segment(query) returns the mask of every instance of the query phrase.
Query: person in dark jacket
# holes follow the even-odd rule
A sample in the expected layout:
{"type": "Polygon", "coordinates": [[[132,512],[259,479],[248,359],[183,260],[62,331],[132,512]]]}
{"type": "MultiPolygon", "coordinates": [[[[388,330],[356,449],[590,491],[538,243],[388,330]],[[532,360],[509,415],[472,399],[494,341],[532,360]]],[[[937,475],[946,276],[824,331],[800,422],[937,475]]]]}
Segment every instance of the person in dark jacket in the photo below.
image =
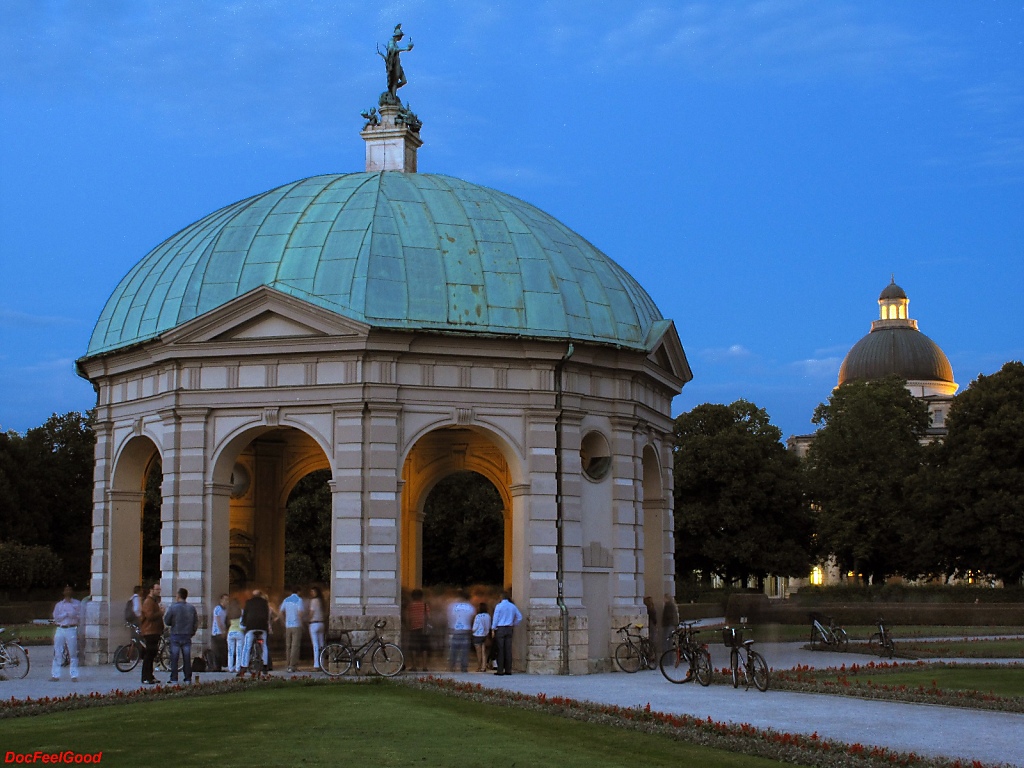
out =
{"type": "Polygon", "coordinates": [[[170,631],[170,658],[171,668],[170,683],[178,683],[179,656],[184,655],[183,666],[184,682],[188,685],[192,680],[191,647],[192,639],[198,628],[198,614],[196,608],[187,602],[188,592],[184,587],[177,590],[177,600],[165,611],[164,622],[170,631]]]}
{"type": "Polygon", "coordinates": [[[142,667],[142,684],[154,684],[160,682],[154,678],[154,664],[164,628],[163,618],[165,610],[160,602],[161,594],[161,583],[154,583],[142,604],[140,629],[145,645],[142,667]]]}
{"type": "MultiPolygon", "coordinates": [[[[263,632],[265,640],[263,644],[263,663],[265,669],[269,669],[270,663],[268,645],[270,611],[267,599],[259,589],[255,589],[244,607],[240,624],[245,631],[245,642],[240,666],[247,667],[256,632],[263,632]]],[[[239,670],[239,676],[244,675],[245,669],[239,670]]]]}

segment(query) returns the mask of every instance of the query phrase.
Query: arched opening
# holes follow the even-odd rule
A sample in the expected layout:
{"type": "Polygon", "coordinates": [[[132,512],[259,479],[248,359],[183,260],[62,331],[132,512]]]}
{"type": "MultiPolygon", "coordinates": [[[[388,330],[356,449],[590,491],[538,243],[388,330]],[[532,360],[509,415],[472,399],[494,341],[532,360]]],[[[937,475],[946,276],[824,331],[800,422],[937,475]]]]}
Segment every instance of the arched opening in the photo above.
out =
{"type": "Polygon", "coordinates": [[[644,448],[642,456],[643,487],[644,539],[644,594],[651,597],[657,605],[670,589],[674,576],[667,564],[666,540],[670,540],[665,531],[668,513],[662,479],[661,466],[657,452],[653,446],[649,445],[644,448]]]}
{"type": "Polygon", "coordinates": [[[109,492],[109,525],[106,532],[105,549],[111,554],[107,562],[108,636],[110,649],[128,639],[123,623],[123,606],[137,584],[150,585],[161,578],[162,486],[161,458],[156,444],[147,437],[138,435],[129,439],[119,450],[112,475],[109,492]]]}
{"type": "MultiPolygon", "coordinates": [[[[426,505],[431,492],[448,477],[466,472],[480,476],[498,495],[501,505],[501,587],[510,589],[515,578],[513,571],[513,518],[512,477],[510,467],[501,448],[483,431],[470,428],[449,427],[432,431],[419,439],[408,454],[403,465],[401,506],[402,512],[402,556],[401,571],[402,587],[406,592],[425,586],[424,557],[424,524],[427,510],[426,505]]],[[[475,485],[480,493],[486,494],[477,480],[468,479],[449,482],[465,485],[467,490],[475,485]]]]}
{"type": "Polygon", "coordinates": [[[329,461],[319,443],[300,429],[288,427],[261,427],[237,436],[220,452],[215,464],[212,505],[211,536],[215,542],[211,547],[212,594],[226,591],[234,593],[254,588],[264,589],[274,601],[280,599],[288,579],[288,546],[291,538],[295,552],[305,557],[291,557],[293,568],[322,570],[323,551],[329,561],[331,543],[330,516],[329,461]],[[288,537],[289,503],[294,502],[296,520],[288,537]],[[314,535],[322,538],[315,547],[310,540],[314,535]]]}
{"type": "Polygon", "coordinates": [[[471,471],[459,471],[447,476],[434,486],[425,500],[422,531],[423,587],[465,587],[481,585],[498,589],[506,582],[504,571],[504,503],[496,487],[482,475],[471,471]]]}

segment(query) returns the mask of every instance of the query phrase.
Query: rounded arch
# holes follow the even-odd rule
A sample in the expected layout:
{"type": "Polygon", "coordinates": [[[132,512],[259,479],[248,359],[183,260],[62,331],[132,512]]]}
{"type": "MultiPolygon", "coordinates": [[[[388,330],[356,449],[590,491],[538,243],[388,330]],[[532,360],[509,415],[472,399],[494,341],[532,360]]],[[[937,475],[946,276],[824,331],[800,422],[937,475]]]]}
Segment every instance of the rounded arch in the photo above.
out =
{"type": "Polygon", "coordinates": [[[111,478],[111,488],[118,493],[133,490],[143,491],[145,485],[145,481],[154,460],[162,460],[162,454],[159,445],[151,436],[132,434],[116,450],[111,478]]]}
{"type": "Polygon", "coordinates": [[[262,587],[275,595],[283,589],[285,578],[286,513],[289,496],[299,481],[311,472],[320,469],[334,470],[321,435],[301,423],[289,422],[276,425],[250,422],[236,426],[217,441],[209,461],[207,486],[209,498],[208,539],[211,543],[209,556],[214,592],[227,591],[232,584],[244,583],[262,587]],[[241,491],[231,481],[233,471],[240,465],[251,480],[241,491]]]}
{"type": "Polygon", "coordinates": [[[445,420],[418,428],[407,437],[399,458],[399,466],[404,467],[413,451],[423,438],[433,433],[445,430],[465,430],[478,433],[493,444],[500,451],[511,474],[510,483],[514,485],[524,482],[524,455],[510,435],[496,425],[479,423],[462,425],[453,420],[445,420]]]}
{"type": "Polygon", "coordinates": [[[425,503],[430,493],[442,479],[458,471],[472,471],[482,476],[496,488],[502,500],[504,524],[504,587],[510,586],[512,581],[515,502],[513,491],[517,477],[522,477],[522,465],[509,442],[500,435],[486,428],[448,424],[419,432],[409,444],[402,461],[401,506],[401,579],[403,588],[412,589],[422,586],[422,526],[425,503]]]}
{"type": "Polygon", "coordinates": [[[653,444],[647,443],[641,452],[643,508],[644,522],[643,530],[644,542],[644,593],[659,601],[663,594],[668,594],[674,581],[674,558],[670,552],[675,540],[668,529],[672,519],[668,505],[663,480],[664,476],[660,452],[653,444]]]}

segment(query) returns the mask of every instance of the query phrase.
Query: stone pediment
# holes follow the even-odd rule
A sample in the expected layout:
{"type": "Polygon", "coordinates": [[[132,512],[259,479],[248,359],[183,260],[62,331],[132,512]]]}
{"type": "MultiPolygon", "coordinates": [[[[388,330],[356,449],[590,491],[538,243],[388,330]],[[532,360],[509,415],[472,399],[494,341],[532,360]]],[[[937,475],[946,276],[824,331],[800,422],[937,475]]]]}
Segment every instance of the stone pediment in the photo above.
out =
{"type": "Polygon", "coordinates": [[[189,321],[163,336],[163,340],[169,344],[182,344],[240,342],[311,339],[331,337],[365,337],[369,330],[368,326],[267,287],[262,286],[214,310],[189,321]]]}
{"type": "Polygon", "coordinates": [[[685,383],[693,379],[693,375],[677,332],[674,323],[668,320],[662,320],[655,324],[648,338],[652,342],[649,347],[648,360],[659,368],[685,383]]]}

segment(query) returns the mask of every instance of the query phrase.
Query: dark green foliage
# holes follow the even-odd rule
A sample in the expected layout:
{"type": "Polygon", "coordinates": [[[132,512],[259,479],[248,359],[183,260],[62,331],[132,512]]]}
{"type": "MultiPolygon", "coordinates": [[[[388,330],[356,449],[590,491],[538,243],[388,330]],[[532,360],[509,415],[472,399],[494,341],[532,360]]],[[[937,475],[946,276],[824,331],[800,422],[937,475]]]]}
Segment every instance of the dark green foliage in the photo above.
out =
{"type": "Polygon", "coordinates": [[[161,493],[162,469],[159,460],[155,460],[150,468],[146,478],[142,519],[141,520],[141,567],[142,583],[148,585],[160,580],[161,576],[160,560],[161,548],[161,513],[162,497],[161,493]]]}
{"type": "Polygon", "coordinates": [[[48,547],[63,560],[65,569],[62,579],[79,586],[87,584],[90,571],[93,473],[95,437],[88,417],[76,411],[62,415],[53,414],[42,426],[30,430],[23,436],[10,432],[0,436],[0,540],[48,547]]]}
{"type": "Polygon", "coordinates": [[[287,508],[285,546],[285,582],[290,585],[304,585],[316,582],[330,583],[331,524],[332,498],[328,483],[331,478],[331,470],[317,470],[307,475],[298,482],[289,497],[287,508]]]}
{"type": "Polygon", "coordinates": [[[473,584],[500,585],[504,583],[504,539],[503,504],[500,494],[488,480],[473,472],[459,472],[445,478],[432,489],[425,504],[423,528],[423,586],[444,585],[467,586],[473,584]]]}
{"type": "Polygon", "coordinates": [[[47,546],[27,546],[13,542],[0,543],[0,590],[27,591],[32,588],[56,587],[60,585],[64,571],[64,565],[61,559],[47,546]]]}
{"type": "Polygon", "coordinates": [[[911,395],[900,378],[892,377],[877,381],[847,383],[835,390],[827,403],[817,406],[812,421],[822,426],[809,449],[806,462],[808,491],[818,510],[816,530],[823,553],[833,555],[842,571],[851,570],[880,584],[887,576],[912,570],[911,555],[918,547],[913,516],[908,511],[904,484],[919,470],[924,453],[920,443],[930,421],[925,403],[911,395]]]}
{"type": "Polygon", "coordinates": [[[915,487],[918,505],[937,541],[939,566],[946,573],[994,575],[1008,585],[1019,583],[1024,575],[1024,364],[1009,361],[999,372],[989,376],[981,376],[955,398],[947,420],[948,437],[929,454],[929,463],[915,487]]]}
{"type": "Polygon", "coordinates": [[[731,405],[703,404],[676,418],[674,458],[676,546],[677,573],[683,575],[694,571],[717,574],[728,582],[775,575],[801,575],[810,568],[811,527],[809,509],[802,494],[798,460],[780,444],[781,431],[770,422],[767,412],[741,399],[731,405]]]}

